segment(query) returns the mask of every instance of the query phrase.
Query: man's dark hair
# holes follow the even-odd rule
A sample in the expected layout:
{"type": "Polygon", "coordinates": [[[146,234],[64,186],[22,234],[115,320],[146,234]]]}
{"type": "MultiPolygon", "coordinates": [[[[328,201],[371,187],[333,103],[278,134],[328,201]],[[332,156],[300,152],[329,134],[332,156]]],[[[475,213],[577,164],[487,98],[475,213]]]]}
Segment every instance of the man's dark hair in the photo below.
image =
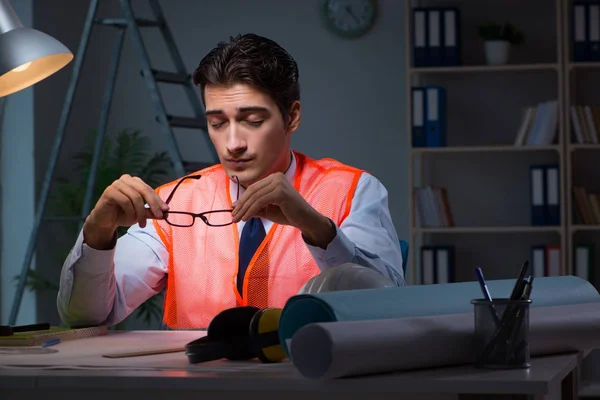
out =
{"type": "Polygon", "coordinates": [[[254,34],[246,34],[231,37],[229,42],[221,42],[203,58],[193,75],[193,83],[200,86],[202,99],[205,104],[204,90],[207,85],[224,86],[230,86],[236,84],[248,84],[270,96],[276,103],[285,121],[292,103],[300,98],[300,93],[297,64],[291,55],[274,41],[254,34]]]}

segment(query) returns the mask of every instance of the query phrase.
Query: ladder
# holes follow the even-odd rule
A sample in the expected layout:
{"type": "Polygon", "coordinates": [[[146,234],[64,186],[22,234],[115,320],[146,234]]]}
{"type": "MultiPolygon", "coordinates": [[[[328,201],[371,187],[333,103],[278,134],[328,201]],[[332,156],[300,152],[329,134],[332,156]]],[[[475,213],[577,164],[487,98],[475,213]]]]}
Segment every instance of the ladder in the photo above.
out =
{"type": "Polygon", "coordinates": [[[9,325],[15,325],[24,292],[31,262],[37,243],[39,230],[42,220],[80,220],[79,231],[83,226],[84,221],[91,210],[91,203],[103,141],[105,136],[111,104],[125,33],[129,31],[140,62],[141,73],[148,88],[150,97],[155,106],[156,118],[166,142],[167,151],[172,161],[175,173],[180,176],[219,162],[218,158],[207,133],[207,127],[204,111],[176,45],[174,38],[167,24],[158,0],[147,0],[155,17],[151,20],[136,18],[130,0],[119,0],[121,13],[120,18],[96,18],[99,0],[91,0],[79,44],[74,60],[74,64],[50,157],[49,164],[42,187],[33,226],[10,314],[9,325]],[[44,216],[50,189],[79,79],[92,30],[94,25],[102,25],[114,27],[117,31],[114,47],[114,51],[110,64],[94,146],[92,158],[81,215],[73,217],[61,216],[44,216]],[[173,129],[176,128],[190,128],[200,130],[213,159],[206,162],[186,162],[182,160],[173,129]],[[175,72],[153,70],[142,37],[140,28],[159,28],[165,41],[175,68],[175,72]],[[181,85],[184,89],[194,112],[194,118],[168,115],[157,83],[181,85]]]}

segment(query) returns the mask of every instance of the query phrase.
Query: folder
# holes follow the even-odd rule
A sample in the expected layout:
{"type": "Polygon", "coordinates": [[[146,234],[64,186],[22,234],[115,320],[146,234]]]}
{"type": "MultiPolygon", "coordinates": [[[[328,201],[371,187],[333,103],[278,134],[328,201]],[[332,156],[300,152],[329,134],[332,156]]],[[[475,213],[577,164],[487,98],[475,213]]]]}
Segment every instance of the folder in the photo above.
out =
{"type": "Polygon", "coordinates": [[[440,86],[425,86],[426,118],[425,124],[426,132],[426,141],[427,147],[442,147],[446,146],[446,90],[440,86]]]}
{"type": "Polygon", "coordinates": [[[442,62],[444,66],[453,66],[462,65],[461,56],[460,13],[458,8],[449,7],[442,9],[443,16],[442,21],[443,53],[442,62]]]}
{"type": "Polygon", "coordinates": [[[412,39],[413,45],[413,67],[423,67],[428,65],[427,36],[427,9],[423,8],[415,8],[413,11],[413,35],[412,39]]]}
{"type": "Polygon", "coordinates": [[[412,90],[412,147],[424,147],[427,145],[426,141],[425,122],[425,114],[426,110],[424,89],[419,87],[414,87],[412,90]]]}
{"type": "Polygon", "coordinates": [[[586,3],[578,3],[573,3],[572,29],[573,41],[572,39],[573,55],[573,61],[588,61],[588,53],[587,49],[588,45],[588,39],[589,31],[587,22],[588,8],[586,3]]]}
{"type": "Polygon", "coordinates": [[[545,178],[545,166],[531,166],[530,168],[531,216],[531,224],[535,226],[545,225],[546,215],[546,209],[545,204],[546,198],[545,193],[546,189],[545,178]]]}
{"type": "Polygon", "coordinates": [[[587,59],[590,61],[600,61],[600,4],[588,4],[588,34],[587,59]]]}
{"type": "Polygon", "coordinates": [[[560,257],[560,247],[556,245],[552,245],[550,246],[546,246],[546,263],[545,268],[546,276],[560,276],[560,264],[561,266],[560,257]]]}
{"type": "Polygon", "coordinates": [[[454,282],[454,246],[438,246],[434,248],[436,252],[435,257],[435,283],[439,284],[442,283],[450,283],[454,282]]]}
{"type": "Polygon", "coordinates": [[[421,283],[424,285],[435,284],[435,248],[430,246],[421,246],[421,283]]]}
{"type": "Polygon", "coordinates": [[[442,11],[437,8],[431,8],[427,10],[427,34],[428,62],[429,66],[439,66],[443,65],[442,38],[442,11]]]}
{"type": "Polygon", "coordinates": [[[546,166],[545,172],[546,184],[546,210],[545,223],[548,225],[560,225],[560,184],[559,169],[558,165],[546,166]]]}
{"type": "Polygon", "coordinates": [[[578,277],[585,280],[590,281],[591,277],[590,274],[592,270],[592,246],[588,245],[576,245],[574,253],[574,269],[573,274],[578,277]]]}
{"type": "Polygon", "coordinates": [[[533,273],[535,277],[541,277],[546,276],[546,250],[545,246],[532,246],[531,262],[531,266],[533,273]]]}

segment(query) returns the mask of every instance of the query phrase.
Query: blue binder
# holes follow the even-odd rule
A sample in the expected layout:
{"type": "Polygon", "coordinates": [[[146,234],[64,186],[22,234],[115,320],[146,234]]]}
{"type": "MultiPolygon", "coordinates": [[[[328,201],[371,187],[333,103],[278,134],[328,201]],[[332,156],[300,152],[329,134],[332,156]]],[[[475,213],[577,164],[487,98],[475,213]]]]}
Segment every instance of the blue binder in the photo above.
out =
{"type": "Polygon", "coordinates": [[[421,87],[413,87],[411,99],[412,103],[412,147],[424,147],[427,145],[426,140],[425,119],[426,113],[425,90],[421,87]]]}
{"type": "Polygon", "coordinates": [[[572,53],[573,61],[578,62],[585,61],[589,61],[588,43],[589,33],[589,9],[587,3],[579,2],[574,2],[573,5],[571,26],[572,36],[572,53]]]}
{"type": "Polygon", "coordinates": [[[428,60],[430,66],[443,66],[443,60],[444,50],[443,52],[442,22],[443,16],[442,9],[438,8],[429,8],[427,11],[427,38],[428,60]]]}
{"type": "Polygon", "coordinates": [[[531,224],[535,226],[546,225],[546,187],[545,166],[537,165],[530,166],[530,193],[531,215],[531,224]]]}
{"type": "Polygon", "coordinates": [[[589,61],[600,61],[600,3],[597,2],[587,4],[587,15],[588,45],[587,50],[588,54],[587,57],[589,61]]]}
{"type": "Polygon", "coordinates": [[[440,86],[430,85],[432,86],[425,86],[425,103],[426,117],[425,121],[426,135],[426,141],[427,147],[446,147],[446,89],[440,86]]]}
{"type": "Polygon", "coordinates": [[[560,170],[557,164],[545,166],[544,174],[545,182],[545,200],[546,205],[545,210],[545,223],[548,225],[560,225],[560,170]]]}
{"type": "Polygon", "coordinates": [[[413,67],[424,67],[429,65],[428,52],[428,45],[427,47],[428,39],[427,35],[428,29],[428,23],[427,8],[413,8],[413,15],[412,43],[413,51],[413,67]]]}
{"type": "Polygon", "coordinates": [[[442,45],[443,51],[442,64],[445,66],[457,66],[462,64],[461,45],[461,35],[460,12],[458,8],[454,7],[446,7],[441,9],[442,13],[441,23],[442,21],[442,45]]]}

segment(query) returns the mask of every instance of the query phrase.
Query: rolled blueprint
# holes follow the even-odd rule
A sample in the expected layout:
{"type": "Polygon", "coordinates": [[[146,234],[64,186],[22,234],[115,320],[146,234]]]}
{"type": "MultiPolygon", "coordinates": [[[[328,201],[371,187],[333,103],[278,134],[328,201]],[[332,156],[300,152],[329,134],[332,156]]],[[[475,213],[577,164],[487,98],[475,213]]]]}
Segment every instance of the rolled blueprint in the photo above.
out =
{"type": "MultiPolygon", "coordinates": [[[[291,297],[284,306],[279,323],[279,333],[280,339],[288,356],[287,342],[300,328],[311,323],[371,320],[467,313],[473,313],[472,299],[481,298],[482,294],[478,281],[373,289],[366,289],[296,295],[291,297]]],[[[586,280],[573,276],[553,276],[551,277],[536,277],[531,297],[532,301],[531,308],[596,302],[600,302],[600,296],[597,290],[586,280]]],[[[504,298],[509,297],[516,279],[488,280],[487,285],[494,298],[504,298]]]]}
{"type": "MultiPolygon", "coordinates": [[[[434,367],[439,367],[475,363],[474,332],[474,313],[467,313],[360,321],[313,323],[299,329],[288,344],[293,364],[304,377],[315,379],[330,379],[351,376],[434,367]]],[[[596,302],[558,306],[530,308],[529,348],[531,356],[537,356],[592,349],[600,346],[600,304],[596,302]]]]}

